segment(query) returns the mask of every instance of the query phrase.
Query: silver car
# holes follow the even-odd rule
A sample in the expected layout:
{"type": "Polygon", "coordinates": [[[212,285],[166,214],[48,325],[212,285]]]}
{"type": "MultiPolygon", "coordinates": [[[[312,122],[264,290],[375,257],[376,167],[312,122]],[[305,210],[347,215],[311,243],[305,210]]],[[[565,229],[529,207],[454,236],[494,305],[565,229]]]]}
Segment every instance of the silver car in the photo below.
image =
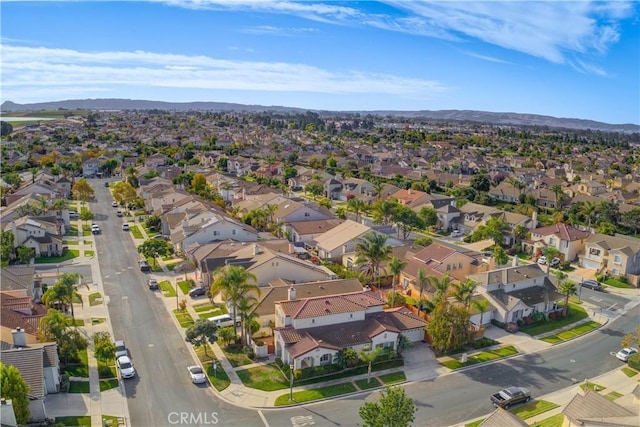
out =
{"type": "Polygon", "coordinates": [[[116,348],[115,353],[115,357],[116,359],[122,356],[126,356],[128,355],[128,351],[123,340],[119,340],[114,343],[116,348]]]}
{"type": "Polygon", "coordinates": [[[190,375],[191,381],[195,384],[201,383],[205,383],[207,381],[207,377],[203,370],[200,366],[190,366],[187,368],[190,375]]]}
{"type": "Polygon", "coordinates": [[[126,379],[135,377],[136,373],[135,368],[134,368],[130,358],[127,356],[122,356],[117,359],[116,363],[122,378],[126,379]]]}

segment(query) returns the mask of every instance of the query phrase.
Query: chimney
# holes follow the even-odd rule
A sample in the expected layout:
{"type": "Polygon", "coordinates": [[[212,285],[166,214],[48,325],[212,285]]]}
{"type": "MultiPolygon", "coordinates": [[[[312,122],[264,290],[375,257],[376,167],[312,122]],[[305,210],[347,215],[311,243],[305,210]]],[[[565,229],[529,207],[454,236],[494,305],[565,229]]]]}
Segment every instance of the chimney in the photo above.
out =
{"type": "Polygon", "coordinates": [[[14,347],[25,347],[27,346],[26,341],[26,335],[24,331],[19,327],[14,330],[12,330],[13,343],[14,347]]]}
{"type": "Polygon", "coordinates": [[[532,229],[538,228],[537,227],[537,211],[534,210],[532,213],[532,229]]]}
{"type": "Polygon", "coordinates": [[[289,301],[293,301],[296,300],[296,289],[292,286],[291,286],[288,291],[288,299],[289,301]]]}
{"type": "Polygon", "coordinates": [[[260,247],[257,243],[256,245],[255,243],[254,248],[253,254],[256,255],[260,254],[262,252],[260,247]]]}

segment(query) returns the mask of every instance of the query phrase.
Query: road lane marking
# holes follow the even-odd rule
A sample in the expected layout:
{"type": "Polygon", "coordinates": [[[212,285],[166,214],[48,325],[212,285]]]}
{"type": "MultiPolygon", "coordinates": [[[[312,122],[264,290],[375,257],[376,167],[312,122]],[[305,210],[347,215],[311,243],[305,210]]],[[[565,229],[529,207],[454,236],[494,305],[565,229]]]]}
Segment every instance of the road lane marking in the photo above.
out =
{"type": "Polygon", "coordinates": [[[263,414],[262,411],[259,410],[258,413],[263,422],[265,426],[266,427],[270,427],[270,426],[263,414]]]}
{"type": "Polygon", "coordinates": [[[303,427],[315,425],[315,421],[313,420],[313,416],[309,415],[307,416],[295,416],[290,418],[291,424],[292,422],[292,427],[303,427]]]}

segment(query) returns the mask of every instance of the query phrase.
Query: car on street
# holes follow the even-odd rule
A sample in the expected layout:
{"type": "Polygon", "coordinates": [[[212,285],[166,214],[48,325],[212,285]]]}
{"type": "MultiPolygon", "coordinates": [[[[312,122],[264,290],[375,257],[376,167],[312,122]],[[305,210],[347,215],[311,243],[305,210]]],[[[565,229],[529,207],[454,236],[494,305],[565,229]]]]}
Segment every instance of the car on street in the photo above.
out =
{"type": "Polygon", "coordinates": [[[521,387],[509,387],[491,395],[490,399],[492,403],[495,407],[500,407],[506,409],[513,405],[524,402],[529,402],[531,399],[531,395],[529,390],[525,388],[521,387]]]}
{"type": "Polygon", "coordinates": [[[125,356],[128,355],[128,351],[123,340],[118,340],[114,342],[114,344],[116,349],[115,352],[115,357],[117,358],[121,356],[125,356]]]}
{"type": "Polygon", "coordinates": [[[127,223],[123,223],[122,226],[122,230],[125,231],[129,231],[130,229],[129,224],[127,223]]]}
{"type": "Polygon", "coordinates": [[[549,265],[553,268],[557,268],[560,264],[561,261],[560,258],[556,257],[552,259],[549,265]]]}
{"type": "Polygon", "coordinates": [[[585,280],[580,283],[580,286],[591,289],[596,290],[600,290],[603,288],[602,287],[601,283],[595,280],[585,280]]]}
{"type": "Polygon", "coordinates": [[[203,369],[199,366],[190,366],[187,368],[191,379],[192,383],[196,384],[205,383],[207,382],[207,377],[203,369]]]}
{"type": "Polygon", "coordinates": [[[121,210],[117,210],[119,211],[116,211],[116,215],[119,217],[122,217],[123,215],[121,210]]]}
{"type": "Polygon", "coordinates": [[[450,236],[453,237],[459,237],[463,234],[458,230],[454,230],[454,232],[453,230],[450,236]]]}
{"type": "Polygon", "coordinates": [[[140,260],[139,263],[140,271],[143,272],[148,272],[150,271],[150,267],[147,261],[145,260],[140,260]]]}
{"type": "Polygon", "coordinates": [[[543,255],[539,257],[537,261],[538,264],[543,265],[547,264],[547,261],[546,256],[543,255]]]}
{"type": "Polygon", "coordinates": [[[203,286],[197,286],[199,287],[192,288],[188,293],[190,297],[194,298],[196,297],[205,295],[207,292],[208,288],[207,288],[203,286]]]}
{"type": "Polygon", "coordinates": [[[78,218],[79,216],[78,212],[74,211],[69,211],[69,217],[72,218],[78,218]]]}
{"type": "Polygon", "coordinates": [[[159,285],[156,279],[149,279],[148,282],[148,288],[151,290],[155,290],[159,289],[159,285]]]}
{"type": "Polygon", "coordinates": [[[112,203],[112,207],[118,207],[118,206],[117,202],[113,201],[112,203]]]}
{"type": "Polygon", "coordinates": [[[108,181],[104,183],[104,187],[109,187],[109,182],[108,181]]]}
{"type": "Polygon", "coordinates": [[[622,349],[615,354],[616,358],[624,362],[628,362],[629,358],[638,353],[638,349],[631,347],[627,347],[622,349]]]}
{"type": "Polygon", "coordinates": [[[128,356],[119,356],[116,361],[117,366],[122,378],[132,378],[136,376],[136,372],[131,360],[128,356]]]}
{"type": "Polygon", "coordinates": [[[98,225],[94,224],[91,228],[92,234],[96,235],[101,233],[101,230],[98,225]]]}

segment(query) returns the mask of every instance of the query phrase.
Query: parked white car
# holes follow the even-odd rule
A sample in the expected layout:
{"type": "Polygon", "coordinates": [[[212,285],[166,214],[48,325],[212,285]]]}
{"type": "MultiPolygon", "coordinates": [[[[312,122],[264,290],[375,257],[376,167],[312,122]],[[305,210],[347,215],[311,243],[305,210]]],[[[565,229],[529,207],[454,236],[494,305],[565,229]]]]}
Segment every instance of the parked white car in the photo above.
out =
{"type": "Polygon", "coordinates": [[[539,257],[537,261],[539,265],[546,265],[547,263],[547,261],[546,256],[543,255],[539,257]]]}
{"type": "Polygon", "coordinates": [[[207,377],[203,369],[199,366],[190,366],[187,368],[191,378],[192,383],[197,384],[201,383],[205,383],[207,381],[207,377]]]}
{"type": "Polygon", "coordinates": [[[636,348],[628,347],[622,349],[616,353],[616,357],[620,360],[624,362],[628,362],[629,358],[638,353],[638,351],[636,348]]]}
{"type": "Polygon", "coordinates": [[[126,379],[135,377],[136,373],[135,368],[134,368],[130,358],[127,356],[122,356],[117,359],[117,366],[120,372],[122,378],[126,379]]]}

